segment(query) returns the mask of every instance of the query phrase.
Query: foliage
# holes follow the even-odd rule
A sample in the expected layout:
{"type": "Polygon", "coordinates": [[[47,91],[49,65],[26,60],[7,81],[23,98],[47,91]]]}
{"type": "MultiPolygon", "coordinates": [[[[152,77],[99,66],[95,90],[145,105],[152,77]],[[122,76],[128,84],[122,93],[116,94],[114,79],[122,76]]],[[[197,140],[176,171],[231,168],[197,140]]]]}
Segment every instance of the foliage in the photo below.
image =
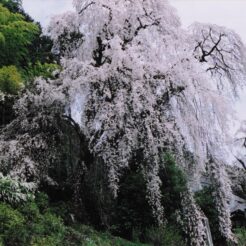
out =
{"type": "MultiPolygon", "coordinates": [[[[136,239],[145,242],[145,236],[151,226],[157,226],[151,212],[151,208],[146,197],[146,184],[142,170],[138,167],[137,163],[132,164],[130,169],[125,172],[119,182],[119,193],[116,201],[116,205],[113,209],[115,216],[111,230],[114,234],[119,235],[132,240],[136,239]]],[[[163,166],[160,170],[160,176],[162,183],[161,189],[162,199],[162,204],[166,212],[165,217],[168,223],[168,227],[166,229],[167,235],[162,235],[162,239],[167,236],[166,241],[171,233],[170,227],[174,228],[182,242],[183,238],[181,227],[177,222],[177,212],[182,208],[182,193],[187,190],[187,180],[182,170],[177,165],[171,154],[165,154],[163,157],[163,166]]],[[[156,233],[161,231],[156,227],[156,233]]]]}
{"type": "Polygon", "coordinates": [[[237,238],[238,242],[238,246],[245,246],[246,238],[246,228],[238,228],[236,229],[235,230],[235,234],[237,238]]]}
{"type": "Polygon", "coordinates": [[[187,179],[184,173],[176,163],[175,159],[173,157],[170,153],[168,153],[163,156],[163,166],[160,171],[161,172],[162,190],[162,204],[163,202],[165,209],[166,207],[166,215],[168,219],[172,219],[172,217],[178,209],[180,209],[181,205],[182,195],[187,189],[187,179]]]}
{"type": "Polygon", "coordinates": [[[201,190],[195,193],[195,199],[197,203],[205,214],[208,219],[212,236],[214,243],[224,242],[224,241],[219,230],[219,226],[218,213],[216,206],[215,200],[213,196],[213,194],[215,191],[213,187],[211,186],[207,186],[209,187],[205,187],[201,190]]]}
{"type": "Polygon", "coordinates": [[[146,184],[141,170],[130,170],[124,174],[120,182],[120,187],[116,207],[114,208],[115,212],[115,218],[114,218],[112,231],[118,235],[123,236],[129,239],[134,239],[135,236],[140,239],[144,236],[146,228],[154,224],[155,224],[151,211],[151,207],[150,207],[146,198],[146,184]]]}
{"type": "Polygon", "coordinates": [[[116,237],[111,236],[109,233],[99,233],[94,230],[90,227],[82,225],[78,225],[73,228],[70,228],[67,233],[67,239],[65,244],[63,244],[67,246],[74,245],[97,246],[147,246],[147,245],[139,243],[135,243],[116,237]],[[76,241],[75,239],[77,239],[77,243],[76,241]],[[71,241],[74,240],[74,242],[71,241]]]}
{"type": "Polygon", "coordinates": [[[43,193],[37,193],[35,201],[27,202],[21,205],[20,204],[14,208],[4,203],[0,202],[0,243],[2,239],[2,245],[7,246],[11,246],[15,245],[22,246],[41,246],[45,245],[50,246],[58,246],[62,245],[69,246],[83,245],[88,246],[142,246],[143,244],[132,243],[120,238],[113,237],[107,233],[97,232],[90,227],[79,224],[73,224],[72,227],[65,226],[63,220],[52,211],[47,199],[49,198],[43,193]]]}
{"type": "Polygon", "coordinates": [[[197,203],[202,209],[214,226],[212,227],[215,227],[215,225],[214,221],[216,220],[217,214],[215,207],[215,202],[213,197],[212,194],[214,191],[214,189],[210,186],[206,187],[205,187],[201,190],[196,192],[195,194],[195,198],[197,203]]]}
{"type": "Polygon", "coordinates": [[[8,205],[4,203],[0,202],[0,222],[1,220],[0,227],[0,239],[5,242],[10,238],[16,233],[19,233],[22,226],[23,226],[24,220],[25,220],[23,216],[19,211],[15,210],[8,205]]]}
{"type": "Polygon", "coordinates": [[[27,69],[23,72],[23,76],[25,77],[25,81],[27,81],[27,83],[34,81],[34,79],[38,77],[42,77],[46,79],[55,79],[56,74],[60,71],[60,66],[54,63],[42,63],[38,61],[33,65],[31,64],[30,63],[27,69]]]}
{"type": "Polygon", "coordinates": [[[16,66],[21,73],[25,81],[31,82],[36,77],[42,76],[46,78],[53,78],[53,72],[59,68],[57,65],[52,63],[54,61],[51,53],[52,41],[46,36],[42,34],[41,26],[33,21],[23,10],[21,6],[21,1],[9,0],[11,1],[1,0],[0,3],[0,45],[1,49],[0,60],[0,66],[16,66]],[[4,6],[1,5],[1,1],[4,6]]]}
{"type": "Polygon", "coordinates": [[[14,205],[25,202],[29,200],[33,199],[34,195],[33,194],[36,187],[33,183],[22,182],[17,180],[12,179],[7,176],[3,176],[0,172],[0,201],[7,202],[14,205]]]}
{"type": "Polygon", "coordinates": [[[23,15],[16,13],[12,13],[6,8],[0,5],[0,31],[3,42],[1,44],[1,49],[2,51],[0,55],[0,66],[12,65],[21,66],[27,63],[29,54],[28,47],[32,42],[39,31],[39,29],[37,25],[33,23],[25,21],[23,15]]]}
{"type": "Polygon", "coordinates": [[[19,90],[23,87],[23,81],[21,75],[15,66],[5,66],[1,68],[0,69],[0,91],[1,91],[8,94],[17,94],[19,90]]]}
{"type": "Polygon", "coordinates": [[[175,246],[179,245],[180,246],[184,246],[186,245],[182,237],[177,230],[177,228],[168,226],[164,227],[156,227],[158,228],[153,227],[147,230],[146,235],[146,242],[147,242],[154,246],[175,246]]]}
{"type": "Polygon", "coordinates": [[[39,192],[35,194],[35,201],[37,205],[37,206],[41,212],[43,212],[48,209],[49,205],[49,198],[47,194],[42,192],[39,192]]]}
{"type": "Polygon", "coordinates": [[[0,0],[0,4],[1,4],[5,7],[9,9],[10,11],[15,13],[18,12],[18,13],[22,12],[22,0],[0,0]]]}

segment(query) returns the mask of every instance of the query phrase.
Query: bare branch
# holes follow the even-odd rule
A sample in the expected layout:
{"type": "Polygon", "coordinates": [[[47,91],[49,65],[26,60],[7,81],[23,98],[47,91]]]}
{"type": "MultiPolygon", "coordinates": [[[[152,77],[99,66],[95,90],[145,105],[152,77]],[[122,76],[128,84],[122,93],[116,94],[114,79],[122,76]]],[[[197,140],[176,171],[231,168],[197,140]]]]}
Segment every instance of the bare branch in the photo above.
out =
{"type": "Polygon", "coordinates": [[[90,7],[90,6],[95,4],[94,0],[93,2],[92,2],[88,4],[82,9],[80,10],[78,14],[82,14],[86,9],[90,7]]]}

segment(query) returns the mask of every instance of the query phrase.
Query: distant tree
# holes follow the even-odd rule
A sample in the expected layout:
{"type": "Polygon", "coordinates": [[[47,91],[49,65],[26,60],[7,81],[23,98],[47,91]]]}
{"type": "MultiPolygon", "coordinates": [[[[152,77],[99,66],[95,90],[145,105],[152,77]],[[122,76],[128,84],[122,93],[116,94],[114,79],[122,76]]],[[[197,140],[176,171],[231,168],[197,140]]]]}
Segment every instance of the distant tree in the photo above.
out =
{"type": "Polygon", "coordinates": [[[0,33],[1,41],[0,66],[15,65],[20,67],[28,63],[29,57],[28,58],[29,53],[28,48],[30,44],[31,44],[38,33],[39,29],[37,25],[33,23],[25,21],[23,16],[20,14],[11,12],[6,8],[0,5],[0,33]]]}
{"type": "Polygon", "coordinates": [[[11,12],[17,13],[15,12],[21,13],[19,12],[23,11],[22,4],[22,0],[0,0],[0,5],[1,3],[4,7],[8,8],[11,12]]]}
{"type": "Polygon", "coordinates": [[[22,0],[0,0],[0,4],[2,4],[2,5],[10,10],[10,12],[17,13],[18,13],[24,16],[25,20],[29,22],[33,22],[33,20],[30,16],[30,15],[25,12],[22,5],[22,0]]]}

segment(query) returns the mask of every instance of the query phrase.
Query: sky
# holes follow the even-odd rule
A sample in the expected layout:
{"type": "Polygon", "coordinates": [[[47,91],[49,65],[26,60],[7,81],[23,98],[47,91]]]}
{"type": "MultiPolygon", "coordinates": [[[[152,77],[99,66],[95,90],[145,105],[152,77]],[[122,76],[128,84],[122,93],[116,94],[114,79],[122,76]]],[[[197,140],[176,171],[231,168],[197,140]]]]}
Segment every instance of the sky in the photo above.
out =
{"type": "MultiPolygon", "coordinates": [[[[246,44],[246,25],[245,27],[246,19],[246,0],[168,0],[177,10],[182,22],[183,26],[186,27],[196,21],[200,22],[211,23],[220,25],[228,27],[234,29],[241,36],[246,44]]],[[[72,0],[23,0],[23,5],[25,10],[36,20],[41,22],[43,26],[47,26],[52,15],[62,13],[68,10],[72,10],[72,0]]]]}
{"type": "MultiPolygon", "coordinates": [[[[234,30],[240,35],[246,45],[246,0],[168,0],[177,10],[179,16],[180,16],[183,27],[186,28],[194,22],[212,23],[218,25],[225,26],[234,30]]],[[[44,28],[47,26],[51,17],[56,14],[60,14],[64,12],[69,10],[73,10],[72,0],[23,0],[23,6],[26,12],[28,12],[35,20],[40,22],[44,28]]],[[[242,95],[241,100],[237,104],[236,110],[237,108],[238,117],[242,120],[246,120],[246,90],[242,95]]]]}

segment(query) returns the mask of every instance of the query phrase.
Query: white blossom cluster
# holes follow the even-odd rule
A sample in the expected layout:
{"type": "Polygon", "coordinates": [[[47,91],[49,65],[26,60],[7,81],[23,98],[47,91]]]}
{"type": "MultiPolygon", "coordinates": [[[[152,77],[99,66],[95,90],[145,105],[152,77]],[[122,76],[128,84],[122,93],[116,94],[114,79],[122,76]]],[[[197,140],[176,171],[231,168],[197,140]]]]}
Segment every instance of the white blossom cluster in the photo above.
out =
{"type": "Polygon", "coordinates": [[[234,242],[235,238],[232,232],[232,227],[230,217],[230,208],[229,204],[232,199],[231,194],[231,188],[229,179],[226,171],[224,165],[219,164],[219,161],[215,161],[211,160],[208,165],[210,177],[213,186],[215,190],[214,194],[212,194],[216,204],[216,208],[218,213],[219,227],[222,236],[228,240],[228,242],[234,242]]]}
{"type": "Polygon", "coordinates": [[[183,225],[186,234],[189,235],[190,240],[188,244],[189,245],[194,246],[198,246],[196,245],[202,246],[209,245],[209,235],[208,228],[205,223],[206,217],[199,207],[196,204],[191,192],[189,191],[188,191],[182,194],[182,203],[181,218],[181,222],[183,225]]]}
{"type": "Polygon", "coordinates": [[[16,102],[15,106],[16,118],[2,130],[0,137],[0,171],[9,173],[10,177],[14,178],[18,177],[19,181],[31,180],[37,183],[41,180],[43,176],[47,175],[47,170],[54,159],[58,158],[54,139],[56,135],[51,133],[56,131],[54,123],[56,114],[61,114],[61,103],[64,99],[64,95],[55,89],[54,85],[51,83],[41,79],[37,79],[32,91],[25,92],[21,98],[16,102]]]}

